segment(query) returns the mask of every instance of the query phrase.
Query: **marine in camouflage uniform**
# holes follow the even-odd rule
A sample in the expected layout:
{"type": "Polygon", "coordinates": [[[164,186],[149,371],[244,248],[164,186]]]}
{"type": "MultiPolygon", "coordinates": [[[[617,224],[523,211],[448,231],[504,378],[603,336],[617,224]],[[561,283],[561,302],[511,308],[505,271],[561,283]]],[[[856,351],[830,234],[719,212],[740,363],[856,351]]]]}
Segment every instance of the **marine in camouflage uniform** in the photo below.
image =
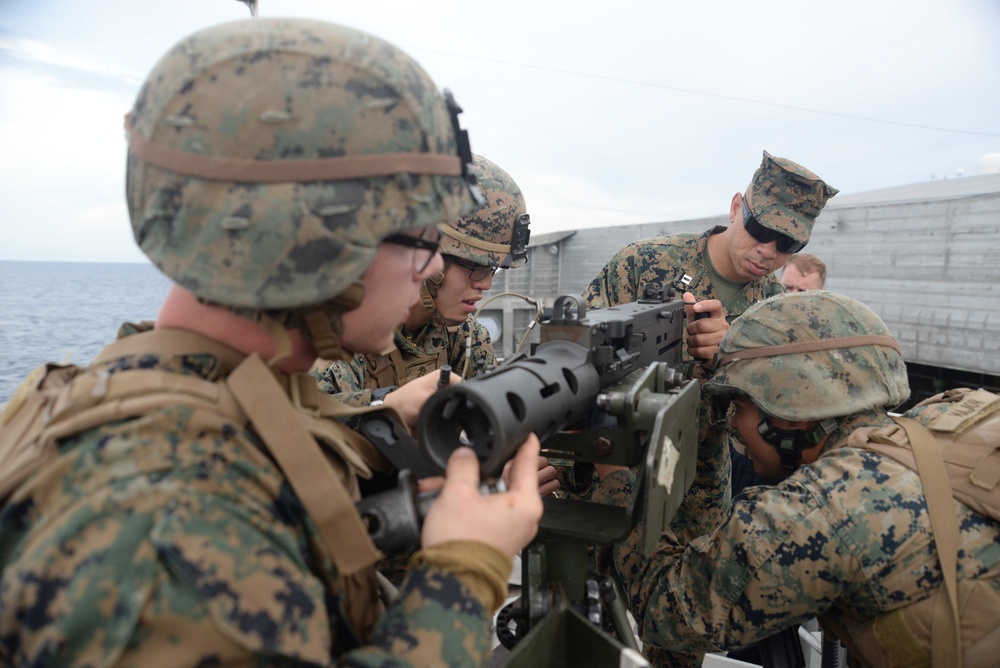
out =
{"type": "MultiPolygon", "coordinates": [[[[304,370],[316,354],[340,358],[344,314],[358,306],[374,258],[413,258],[414,278],[439,259],[432,249],[392,251],[416,239],[405,233],[433,227],[471,211],[476,201],[464,167],[471,158],[452,105],[413,60],[392,46],[364,33],[317,21],[258,19],[208,28],[183,40],[154,67],[129,116],[128,204],[136,240],[153,262],[176,283],[164,305],[207,317],[197,324],[211,330],[258,327],[275,344],[270,366],[256,349],[251,355],[191,329],[162,327],[125,336],[105,349],[88,368],[46,366],[26,381],[7,405],[0,434],[0,665],[310,665],[371,666],[479,665],[489,656],[489,615],[504,598],[512,557],[486,542],[454,539],[418,551],[398,599],[381,612],[373,565],[379,557],[355,508],[359,476],[372,476],[383,464],[365,441],[336,421],[351,411],[317,389],[309,374],[280,371],[288,359],[304,370]],[[420,251],[428,264],[415,268],[420,251]]],[[[439,505],[457,483],[448,476],[439,505]]],[[[539,505],[536,488],[522,497],[539,505]]],[[[476,505],[493,500],[473,494],[476,505]]]]}
{"type": "MultiPolygon", "coordinates": [[[[583,295],[590,308],[601,308],[634,301],[645,282],[674,286],[678,293],[691,292],[698,301],[716,299],[722,302],[726,319],[730,323],[753,304],[784,291],[773,274],[790,256],[777,248],[780,239],[762,243],[748,233],[743,194],[736,194],[731,203],[729,228],[718,226],[701,234],[681,234],[638,241],[621,249],[591,282],[583,295]],[[771,271],[753,280],[740,280],[740,270],[728,277],[720,273],[723,266],[738,266],[746,260],[732,253],[734,245],[749,249],[748,258],[771,271]],[[717,237],[717,253],[709,252],[711,237],[717,237]]],[[[815,219],[828,199],[837,192],[808,170],[788,160],[765,154],[747,190],[753,212],[759,225],[794,242],[799,251],[807,242],[815,219]]],[[[684,503],[702,507],[702,514],[680,514],[672,529],[681,536],[695,537],[718,525],[729,498],[729,464],[727,440],[722,432],[712,427],[707,417],[707,402],[702,402],[700,420],[700,443],[697,477],[684,503]],[[679,525],[680,521],[693,521],[690,526],[679,525]]],[[[696,363],[685,348],[684,359],[692,376],[703,381],[711,376],[705,365],[696,363]]]]}
{"type": "MultiPolygon", "coordinates": [[[[825,630],[835,632],[863,664],[881,666],[930,665],[933,609],[942,592],[944,554],[957,555],[957,586],[965,666],[995,665],[1000,642],[1000,502],[995,451],[1000,431],[1000,397],[984,391],[961,391],[932,398],[908,412],[934,434],[930,441],[948,463],[955,499],[946,491],[940,508],[957,519],[956,544],[950,543],[928,510],[928,484],[900,452],[913,455],[910,426],[905,430],[886,413],[909,395],[906,370],[896,342],[876,314],[859,302],[833,293],[819,291],[780,295],[750,308],[727,333],[720,346],[719,369],[704,388],[741,437],[759,472],[785,477],[773,487],[751,487],[738,497],[720,530],[684,544],[669,532],[651,558],[638,553],[638,534],[615,546],[613,562],[625,588],[644,643],[685,652],[740,647],[818,615],[825,630]],[[979,448],[977,457],[952,456],[962,441],[979,448]],[[964,459],[964,473],[953,473],[951,461],[964,459]]],[[[632,482],[630,471],[610,473],[595,495],[598,500],[623,504],[632,482]]]]}
{"type": "MultiPolygon", "coordinates": [[[[467,377],[474,377],[478,370],[495,366],[496,360],[489,331],[477,321],[470,318],[457,325],[448,327],[440,317],[433,319],[413,333],[404,323],[394,334],[394,346],[403,360],[404,370],[401,374],[393,366],[392,381],[387,381],[389,387],[400,385],[438,369],[447,364],[455,371],[464,370],[468,350],[467,339],[471,336],[472,359],[467,377]],[[401,378],[401,383],[391,382],[401,378]]],[[[313,372],[321,389],[352,405],[367,406],[372,402],[372,392],[380,387],[377,370],[392,364],[394,360],[387,355],[355,355],[351,360],[325,364],[327,368],[313,372]]]]}
{"type": "MultiPolygon", "coordinates": [[[[828,199],[837,193],[816,175],[795,162],[765,154],[745,194],[736,193],[730,203],[730,227],[717,226],[701,234],[680,234],[643,240],[625,246],[613,256],[584,292],[589,308],[601,308],[635,301],[646,282],[673,286],[678,296],[690,291],[697,301],[717,299],[722,303],[726,319],[730,324],[753,304],[784,291],[774,274],[794,252],[805,246],[816,218],[828,199]],[[792,244],[788,252],[782,252],[778,245],[792,244]],[[753,212],[752,220],[747,220],[747,212],[753,212]]],[[[671,528],[685,540],[707,533],[720,524],[731,501],[731,461],[727,436],[708,421],[708,403],[702,400],[699,416],[699,452],[695,479],[683,503],[700,511],[678,513],[671,528]]],[[[707,368],[693,359],[685,346],[683,360],[690,376],[703,382],[711,376],[707,368]]],[[[577,482],[575,474],[562,481],[568,489],[588,490],[586,482],[577,482]]],[[[655,665],[681,665],[679,656],[668,659],[648,656],[655,665]]],[[[701,656],[685,659],[685,665],[701,665],[701,656]]]]}
{"type": "MultiPolygon", "coordinates": [[[[444,234],[440,246],[445,259],[445,271],[424,282],[421,302],[413,307],[410,318],[395,331],[393,349],[381,354],[355,355],[350,361],[334,361],[316,375],[320,389],[352,405],[370,406],[375,390],[383,389],[377,396],[384,397],[387,392],[448,365],[463,378],[474,377],[478,370],[492,368],[496,363],[489,331],[471,316],[457,322],[447,317],[457,305],[443,304],[445,281],[477,291],[489,288],[495,268],[520,266],[525,263],[530,221],[522,192],[508,173],[490,160],[475,154],[470,168],[487,202],[482,207],[442,228],[444,234]],[[489,274],[472,282],[468,267],[455,266],[456,259],[482,267],[473,271],[489,274]]],[[[409,554],[392,555],[378,564],[379,571],[398,586],[405,576],[409,554]]]]}
{"type": "MultiPolygon", "coordinates": [[[[471,316],[457,319],[441,308],[454,312],[455,305],[442,304],[438,295],[445,281],[463,284],[467,279],[463,272],[516,268],[526,263],[530,221],[521,189],[507,172],[491,161],[475,154],[471,168],[487,202],[470,214],[442,227],[443,237],[440,248],[445,258],[445,272],[425,281],[422,301],[414,307],[410,318],[395,333],[393,350],[377,355],[358,355],[348,362],[321,363],[316,374],[321,389],[355,405],[368,405],[372,399],[372,391],[382,388],[398,387],[447,365],[462,378],[474,377],[478,371],[494,367],[496,360],[489,331],[471,316]],[[465,266],[456,266],[456,261],[477,266],[481,269],[470,270],[465,266]],[[456,272],[453,278],[446,278],[450,272],[456,272]]],[[[493,272],[471,283],[487,289],[491,284],[493,272]]]]}

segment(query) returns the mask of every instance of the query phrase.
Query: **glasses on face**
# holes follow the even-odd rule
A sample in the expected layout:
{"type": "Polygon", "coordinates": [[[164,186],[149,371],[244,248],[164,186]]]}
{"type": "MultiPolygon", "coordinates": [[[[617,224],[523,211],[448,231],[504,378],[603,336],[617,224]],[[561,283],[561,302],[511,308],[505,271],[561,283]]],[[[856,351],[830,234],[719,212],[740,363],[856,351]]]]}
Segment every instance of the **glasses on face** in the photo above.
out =
{"type": "Polygon", "coordinates": [[[484,280],[488,277],[495,276],[499,269],[499,267],[487,265],[482,265],[470,262],[457,257],[451,256],[450,259],[453,263],[469,271],[469,277],[472,282],[478,282],[484,280]]]}
{"type": "Polygon", "coordinates": [[[751,212],[744,196],[742,199],[743,225],[748,234],[756,241],[763,244],[775,241],[777,252],[790,254],[799,252],[807,245],[807,241],[800,241],[762,225],[756,215],[751,212]]]}
{"type": "Polygon", "coordinates": [[[436,227],[431,226],[424,229],[420,236],[412,236],[405,234],[393,234],[383,238],[383,242],[415,249],[414,256],[414,269],[417,274],[423,273],[430,264],[438,250],[441,233],[436,227]]]}

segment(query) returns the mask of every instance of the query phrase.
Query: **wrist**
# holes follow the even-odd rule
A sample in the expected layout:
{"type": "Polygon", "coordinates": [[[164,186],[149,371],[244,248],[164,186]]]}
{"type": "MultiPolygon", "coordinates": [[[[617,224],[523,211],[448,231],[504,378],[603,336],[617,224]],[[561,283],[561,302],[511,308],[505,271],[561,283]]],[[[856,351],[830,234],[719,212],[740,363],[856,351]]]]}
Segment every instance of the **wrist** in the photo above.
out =
{"type": "Polygon", "coordinates": [[[398,386],[386,386],[388,387],[379,388],[372,391],[371,398],[369,405],[373,407],[384,405],[385,398],[387,395],[398,388],[398,386]]]}

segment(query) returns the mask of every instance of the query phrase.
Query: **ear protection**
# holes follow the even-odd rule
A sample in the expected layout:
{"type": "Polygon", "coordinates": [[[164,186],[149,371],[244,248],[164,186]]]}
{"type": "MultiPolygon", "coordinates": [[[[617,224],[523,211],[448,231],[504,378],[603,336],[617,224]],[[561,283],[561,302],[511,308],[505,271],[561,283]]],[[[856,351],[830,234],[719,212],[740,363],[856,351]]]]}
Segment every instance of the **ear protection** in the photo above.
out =
{"type": "Polygon", "coordinates": [[[831,418],[824,420],[809,430],[786,430],[773,427],[768,421],[768,417],[758,410],[760,418],[758,425],[758,432],[765,441],[777,449],[783,469],[790,472],[795,470],[801,462],[801,455],[804,450],[815,446],[826,436],[832,433],[836,428],[838,423],[836,419],[831,418]]]}

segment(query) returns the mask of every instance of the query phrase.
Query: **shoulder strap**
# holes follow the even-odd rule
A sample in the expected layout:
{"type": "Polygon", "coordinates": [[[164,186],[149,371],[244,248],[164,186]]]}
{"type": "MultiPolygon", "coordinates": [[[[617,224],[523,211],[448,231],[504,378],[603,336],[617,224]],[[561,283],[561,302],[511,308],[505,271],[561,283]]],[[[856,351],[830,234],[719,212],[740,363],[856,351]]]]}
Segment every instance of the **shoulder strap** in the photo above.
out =
{"type": "Polygon", "coordinates": [[[892,418],[905,429],[917,462],[918,471],[924,490],[929,516],[943,574],[947,605],[941,605],[940,599],[935,605],[931,632],[932,640],[932,665],[944,667],[962,666],[962,650],[957,593],[957,556],[959,545],[959,533],[952,492],[944,462],[938,445],[932,434],[917,421],[909,418],[892,418]]]}
{"type": "Polygon", "coordinates": [[[357,511],[351,495],[292,405],[274,375],[255,352],[236,368],[227,380],[227,385],[276,460],[309,515],[315,523],[328,553],[344,581],[346,599],[345,608],[354,628],[365,636],[378,613],[375,601],[377,593],[372,566],[382,556],[373,543],[357,511]]]}
{"type": "Polygon", "coordinates": [[[369,354],[365,356],[366,371],[365,384],[365,389],[375,390],[381,387],[396,386],[400,385],[396,378],[396,372],[391,354],[398,354],[398,350],[394,347],[387,352],[376,354],[369,354]]]}

